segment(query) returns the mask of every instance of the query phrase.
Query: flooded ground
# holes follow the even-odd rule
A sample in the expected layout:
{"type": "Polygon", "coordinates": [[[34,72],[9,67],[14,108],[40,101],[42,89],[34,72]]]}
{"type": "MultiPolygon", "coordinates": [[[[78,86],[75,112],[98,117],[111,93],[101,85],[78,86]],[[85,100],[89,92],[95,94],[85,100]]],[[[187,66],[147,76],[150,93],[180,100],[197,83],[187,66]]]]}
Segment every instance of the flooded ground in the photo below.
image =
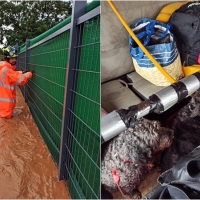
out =
{"type": "Polygon", "coordinates": [[[6,198],[10,199],[19,198],[37,198],[68,199],[70,198],[67,189],[66,189],[64,181],[58,181],[58,170],[55,164],[52,159],[50,154],[44,142],[41,137],[39,132],[30,113],[27,105],[24,101],[24,99],[18,87],[17,88],[17,103],[16,107],[23,112],[18,116],[14,117],[10,119],[6,119],[0,118],[0,198],[6,198]]]}

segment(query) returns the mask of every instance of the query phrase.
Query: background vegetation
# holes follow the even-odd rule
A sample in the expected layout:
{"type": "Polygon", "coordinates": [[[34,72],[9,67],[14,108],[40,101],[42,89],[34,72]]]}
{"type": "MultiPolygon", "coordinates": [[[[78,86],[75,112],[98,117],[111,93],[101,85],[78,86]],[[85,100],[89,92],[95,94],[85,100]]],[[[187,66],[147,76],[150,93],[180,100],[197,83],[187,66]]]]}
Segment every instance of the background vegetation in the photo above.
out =
{"type": "Polygon", "coordinates": [[[57,24],[66,18],[71,15],[72,7],[72,1],[14,1],[10,1],[0,1],[0,44],[4,46],[10,45],[13,46],[17,43],[20,45],[25,43],[26,39],[31,39],[41,34],[57,24]]]}

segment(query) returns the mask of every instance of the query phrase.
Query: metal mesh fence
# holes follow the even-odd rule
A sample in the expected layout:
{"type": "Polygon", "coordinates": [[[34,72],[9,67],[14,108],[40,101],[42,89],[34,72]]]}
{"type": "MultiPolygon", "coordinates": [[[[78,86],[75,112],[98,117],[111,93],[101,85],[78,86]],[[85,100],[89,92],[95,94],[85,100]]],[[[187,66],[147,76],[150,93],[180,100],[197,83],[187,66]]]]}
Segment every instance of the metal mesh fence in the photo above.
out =
{"type": "MultiPolygon", "coordinates": [[[[20,47],[21,51],[18,58],[18,70],[35,70],[35,74],[25,87],[20,88],[27,102],[34,119],[47,146],[56,164],[58,165],[60,154],[60,146],[63,145],[70,156],[65,159],[64,174],[67,174],[67,183],[69,192],[72,199],[100,199],[100,16],[98,15],[78,25],[79,33],[76,38],[77,43],[76,47],[70,47],[76,49],[76,64],[73,68],[75,75],[72,88],[70,88],[72,104],[70,107],[69,125],[67,129],[69,137],[61,145],[61,139],[63,122],[65,99],[66,81],[70,37],[70,28],[48,39],[41,37],[42,42],[38,41],[34,43],[30,41],[31,46],[26,50],[25,46],[20,47]]],[[[91,2],[86,8],[87,13],[101,4],[98,2],[91,2]]],[[[49,37],[48,32],[42,35],[49,37]]],[[[63,27],[56,26],[61,29],[55,31],[63,30],[63,27]]],[[[66,21],[70,23],[71,17],[66,21]]]]}
{"type": "MultiPolygon", "coordinates": [[[[19,67],[17,67],[19,71],[25,71],[26,67],[26,52],[22,52],[18,58],[17,62],[17,66],[19,67]]],[[[20,88],[22,92],[23,96],[25,96],[25,87],[20,87],[20,88]]]]}
{"type": "Polygon", "coordinates": [[[58,163],[59,159],[59,154],[61,134],[62,120],[62,116],[64,96],[65,83],[66,73],[68,58],[67,59],[69,42],[70,31],[69,30],[65,32],[40,45],[34,47],[29,50],[28,61],[28,65],[30,70],[35,70],[35,73],[32,79],[29,81],[27,89],[27,101],[31,111],[42,135],[56,163],[58,163]]]}
{"type": "Polygon", "coordinates": [[[69,162],[71,162],[69,173],[70,175],[69,190],[73,191],[77,188],[82,188],[82,192],[78,192],[75,198],[83,198],[82,194],[84,194],[87,199],[95,199],[100,198],[99,190],[100,180],[100,122],[99,124],[100,118],[99,114],[100,112],[100,17],[98,16],[82,24],[79,31],[83,31],[83,39],[78,38],[78,42],[76,47],[78,55],[80,52],[80,60],[74,69],[76,81],[75,81],[71,90],[72,94],[74,111],[70,110],[71,114],[70,119],[70,125],[68,128],[68,140],[66,144],[66,150],[70,156],[69,162]],[[69,149],[70,143],[73,148],[69,149]]]}

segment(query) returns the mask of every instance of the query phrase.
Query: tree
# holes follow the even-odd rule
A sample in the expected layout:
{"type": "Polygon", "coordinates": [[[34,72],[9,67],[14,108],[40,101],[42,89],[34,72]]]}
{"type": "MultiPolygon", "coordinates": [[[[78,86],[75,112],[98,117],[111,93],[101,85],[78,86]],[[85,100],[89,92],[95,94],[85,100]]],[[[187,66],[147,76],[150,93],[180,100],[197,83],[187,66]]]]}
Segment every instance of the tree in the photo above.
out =
{"type": "Polygon", "coordinates": [[[26,42],[26,38],[31,39],[37,36],[46,31],[60,22],[66,18],[71,15],[72,9],[72,1],[61,1],[63,0],[57,1],[12,1],[6,0],[8,1],[0,1],[0,44],[3,44],[5,46],[8,44],[13,46],[17,43],[20,45],[26,42]],[[7,42],[5,43],[5,39],[6,37],[7,42]]]}

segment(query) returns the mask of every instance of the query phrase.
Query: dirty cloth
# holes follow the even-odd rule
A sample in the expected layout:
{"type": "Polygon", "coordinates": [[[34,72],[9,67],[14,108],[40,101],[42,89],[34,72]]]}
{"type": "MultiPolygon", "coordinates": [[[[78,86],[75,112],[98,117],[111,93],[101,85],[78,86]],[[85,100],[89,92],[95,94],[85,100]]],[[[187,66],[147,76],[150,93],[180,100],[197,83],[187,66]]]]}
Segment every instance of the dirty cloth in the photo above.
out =
{"type": "Polygon", "coordinates": [[[22,198],[28,199],[35,198],[70,199],[69,194],[66,188],[64,181],[58,181],[58,170],[43,140],[26,104],[19,88],[17,86],[17,103],[16,107],[22,111],[19,115],[11,118],[10,119],[0,118],[0,198],[5,198],[9,199],[22,198]]]}

